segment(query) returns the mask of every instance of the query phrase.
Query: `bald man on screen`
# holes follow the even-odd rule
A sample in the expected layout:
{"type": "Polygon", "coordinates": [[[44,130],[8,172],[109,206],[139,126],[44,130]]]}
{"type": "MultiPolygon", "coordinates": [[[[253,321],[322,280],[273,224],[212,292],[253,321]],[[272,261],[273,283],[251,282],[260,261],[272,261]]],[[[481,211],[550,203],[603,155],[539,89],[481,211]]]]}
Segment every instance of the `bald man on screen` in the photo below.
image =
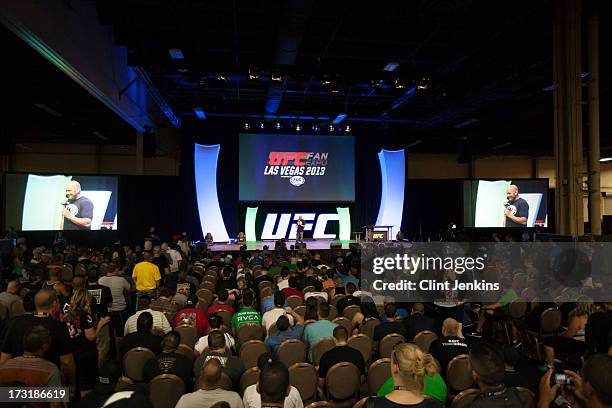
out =
{"type": "Polygon", "coordinates": [[[91,200],[81,194],[81,186],[78,181],[72,180],[67,183],[65,187],[67,202],[66,204],[62,206],[63,226],[63,230],[90,230],[93,216],[93,204],[91,200]]]}
{"type": "Polygon", "coordinates": [[[504,210],[505,216],[505,227],[516,228],[522,228],[526,227],[529,213],[529,206],[526,200],[519,197],[519,188],[515,185],[509,185],[506,192],[507,198],[507,203],[504,210]]]}

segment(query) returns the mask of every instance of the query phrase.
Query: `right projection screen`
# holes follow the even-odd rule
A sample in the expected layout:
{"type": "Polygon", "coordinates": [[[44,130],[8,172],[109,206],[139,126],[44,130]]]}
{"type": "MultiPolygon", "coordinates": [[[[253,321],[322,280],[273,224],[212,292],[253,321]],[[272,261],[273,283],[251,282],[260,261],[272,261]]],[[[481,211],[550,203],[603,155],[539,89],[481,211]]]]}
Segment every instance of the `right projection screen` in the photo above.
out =
{"type": "Polygon", "coordinates": [[[463,180],[464,223],[465,227],[491,227],[495,228],[506,227],[518,227],[506,217],[506,207],[514,214],[518,211],[519,215],[525,215],[527,219],[525,227],[547,227],[547,218],[548,184],[546,179],[503,179],[499,180],[463,180]],[[509,199],[508,190],[517,190],[518,195],[515,200],[509,199]]]}

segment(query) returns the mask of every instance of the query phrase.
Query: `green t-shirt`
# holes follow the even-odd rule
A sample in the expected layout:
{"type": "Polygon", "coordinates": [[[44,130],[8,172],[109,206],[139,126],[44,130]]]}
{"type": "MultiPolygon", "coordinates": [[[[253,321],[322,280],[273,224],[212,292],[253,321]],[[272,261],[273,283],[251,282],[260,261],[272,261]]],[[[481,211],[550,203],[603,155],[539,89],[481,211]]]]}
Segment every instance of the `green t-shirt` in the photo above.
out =
{"type": "Polygon", "coordinates": [[[505,292],[499,300],[501,307],[500,309],[507,314],[509,311],[509,304],[514,300],[518,298],[518,296],[512,287],[505,292]]]}
{"type": "MultiPolygon", "coordinates": [[[[433,376],[424,376],[424,388],[422,394],[429,396],[439,401],[444,405],[446,401],[447,391],[446,385],[443,379],[438,372],[433,376]]],[[[386,395],[392,392],[394,386],[392,377],[390,377],[381,387],[378,391],[377,396],[381,397],[386,395]]]]}
{"type": "Polygon", "coordinates": [[[233,315],[231,323],[232,328],[237,329],[244,324],[254,324],[261,325],[261,315],[255,309],[251,308],[243,308],[233,315]]]}

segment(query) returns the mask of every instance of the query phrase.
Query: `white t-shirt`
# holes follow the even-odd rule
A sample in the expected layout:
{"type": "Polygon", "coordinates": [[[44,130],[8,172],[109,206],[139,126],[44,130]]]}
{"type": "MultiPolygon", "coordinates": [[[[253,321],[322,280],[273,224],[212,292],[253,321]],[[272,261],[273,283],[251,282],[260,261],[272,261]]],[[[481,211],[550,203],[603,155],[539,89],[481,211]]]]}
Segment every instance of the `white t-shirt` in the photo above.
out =
{"type": "MultiPolygon", "coordinates": [[[[256,383],[246,388],[244,392],[243,399],[243,403],[245,408],[261,408],[261,395],[257,392],[256,383]]],[[[295,387],[291,386],[291,389],[288,396],[285,399],[284,404],[284,408],[303,408],[303,404],[302,399],[299,392],[295,387]]]]}
{"type": "Polygon", "coordinates": [[[278,283],[277,285],[280,291],[281,290],[289,287],[288,280],[290,279],[281,279],[278,283]]]}
{"type": "Polygon", "coordinates": [[[137,331],[137,320],[139,315],[143,312],[148,312],[152,314],[153,320],[153,326],[161,329],[165,333],[171,332],[172,328],[166,317],[163,313],[159,311],[155,311],[151,309],[145,309],[147,310],[138,311],[133,315],[129,317],[125,324],[124,330],[124,334],[127,335],[133,333],[137,331]]]}
{"type": "Polygon", "coordinates": [[[169,255],[171,259],[170,271],[173,272],[178,272],[179,268],[179,263],[182,259],[181,253],[174,249],[168,249],[167,252],[169,255]]]}
{"type": "MultiPolygon", "coordinates": [[[[199,338],[194,347],[194,350],[198,351],[201,355],[203,353],[204,349],[208,347],[208,335],[206,335],[199,338]]],[[[233,350],[234,348],[235,350],[235,341],[233,337],[228,333],[224,333],[225,338],[226,346],[233,350]]]]}
{"type": "Polygon", "coordinates": [[[274,308],[267,311],[262,317],[262,325],[265,326],[266,330],[269,330],[271,326],[275,323],[281,315],[286,315],[289,320],[290,325],[294,325],[294,321],[292,316],[287,314],[283,308],[274,308]]]}
{"type": "Polygon", "coordinates": [[[216,389],[212,390],[198,390],[194,392],[183,395],[179,400],[175,408],[208,408],[220,401],[227,401],[231,408],[244,408],[243,403],[238,393],[220,389],[216,389]]]}

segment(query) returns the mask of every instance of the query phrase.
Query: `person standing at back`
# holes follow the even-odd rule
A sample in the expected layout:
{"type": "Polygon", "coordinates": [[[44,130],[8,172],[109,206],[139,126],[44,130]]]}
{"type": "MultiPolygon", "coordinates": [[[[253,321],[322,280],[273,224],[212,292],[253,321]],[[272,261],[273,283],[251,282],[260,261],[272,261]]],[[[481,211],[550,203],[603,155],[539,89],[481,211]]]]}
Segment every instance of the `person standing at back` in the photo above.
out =
{"type": "Polygon", "coordinates": [[[160,270],[156,265],[152,263],[152,256],[150,252],[143,252],[143,261],[136,264],[133,271],[132,276],[136,284],[137,296],[138,297],[146,295],[153,299],[157,298],[157,289],[160,285],[161,277],[160,270]]]}

